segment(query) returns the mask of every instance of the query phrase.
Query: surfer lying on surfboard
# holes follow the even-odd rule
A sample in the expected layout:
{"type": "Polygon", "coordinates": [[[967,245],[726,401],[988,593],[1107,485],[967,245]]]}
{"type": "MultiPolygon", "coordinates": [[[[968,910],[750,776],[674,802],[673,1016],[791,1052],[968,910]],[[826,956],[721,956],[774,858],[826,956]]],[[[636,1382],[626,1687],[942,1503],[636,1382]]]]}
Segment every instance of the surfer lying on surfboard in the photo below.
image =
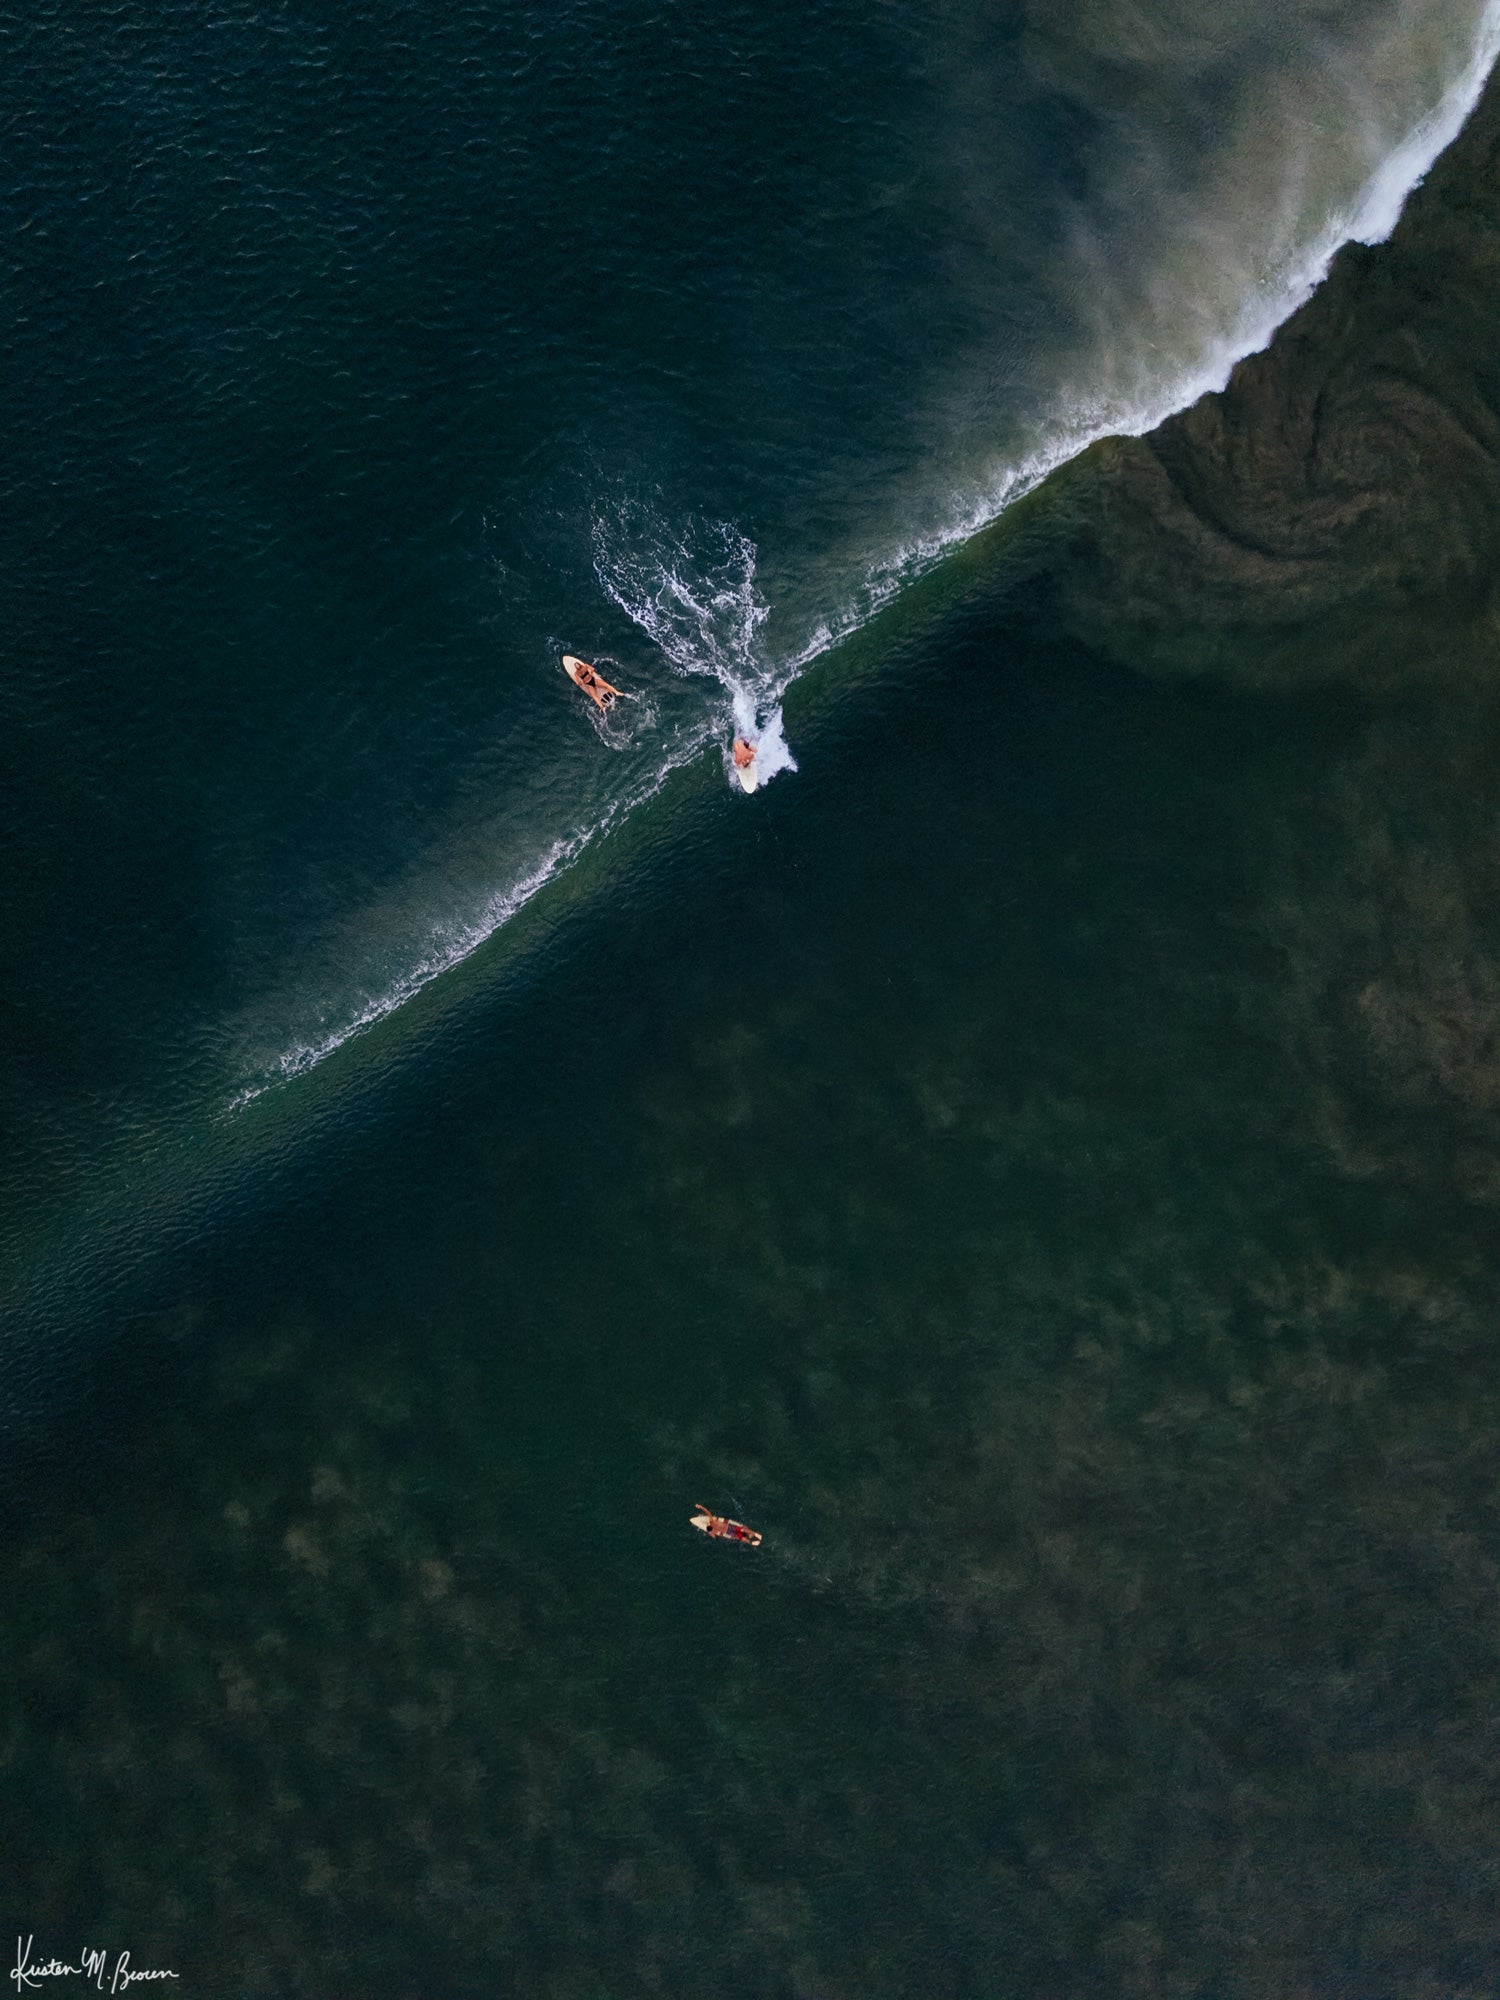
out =
{"type": "Polygon", "coordinates": [[[744,791],[749,794],[755,790],[758,782],[757,749],[743,735],[735,735],[732,751],[735,772],[744,791]]]}
{"type": "Polygon", "coordinates": [[[691,1517],[691,1523],[712,1538],[721,1538],[744,1543],[758,1547],[763,1539],[762,1535],[739,1522],[715,1514],[698,1502],[696,1510],[691,1517]]]}
{"type": "Polygon", "coordinates": [[[596,703],[601,712],[606,712],[614,700],[622,697],[622,691],[603,680],[591,665],[574,656],[563,655],[562,665],[571,680],[596,703]]]}

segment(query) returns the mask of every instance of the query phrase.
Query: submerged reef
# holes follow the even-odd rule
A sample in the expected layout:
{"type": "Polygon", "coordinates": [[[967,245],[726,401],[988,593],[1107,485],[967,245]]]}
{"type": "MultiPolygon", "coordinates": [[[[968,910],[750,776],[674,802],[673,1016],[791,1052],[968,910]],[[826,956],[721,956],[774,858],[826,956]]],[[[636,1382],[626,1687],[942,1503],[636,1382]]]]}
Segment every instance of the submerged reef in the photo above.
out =
{"type": "Polygon", "coordinates": [[[1319,292],[1226,385],[1142,438],[1109,438],[1058,476],[1048,519],[1070,524],[1038,583],[1046,618],[1101,657],[1173,683],[1194,679],[1307,700],[1323,690],[1344,701],[1344,737],[1307,796],[1305,821],[1248,819],[1254,898],[1240,916],[1281,970],[1254,1004],[1268,1034],[1300,1053],[1311,1110],[1339,1169],[1492,1207],[1500,1200],[1500,928],[1492,889],[1500,831],[1500,355],[1500,89],[1493,78],[1463,131],[1411,197],[1388,243],[1344,248],[1319,292]]]}
{"type": "Polygon", "coordinates": [[[1090,646],[1143,670],[1176,675],[1216,673],[1259,686],[1305,686],[1314,678],[1347,678],[1370,690],[1408,687],[1436,679],[1492,680],[1500,586],[1500,349],[1493,336],[1500,286],[1500,96],[1492,82],[1462,133],[1413,194],[1390,241],[1377,247],[1346,246],[1323,286],[1260,353],[1239,364],[1223,394],[1210,395],[1142,439],[1108,439],[1063,476],[1082,518],[1079,545],[1059,597],[1064,617],[1090,646]]]}

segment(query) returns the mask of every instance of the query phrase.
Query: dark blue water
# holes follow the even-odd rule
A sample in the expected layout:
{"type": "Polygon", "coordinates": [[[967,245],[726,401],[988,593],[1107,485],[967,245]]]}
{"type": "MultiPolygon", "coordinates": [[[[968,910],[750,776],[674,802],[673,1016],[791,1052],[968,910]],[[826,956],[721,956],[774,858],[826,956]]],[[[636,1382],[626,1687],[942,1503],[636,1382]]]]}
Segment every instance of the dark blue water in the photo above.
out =
{"type": "Polygon", "coordinates": [[[1346,883],[1354,935],[1393,842],[1425,838],[1422,799],[1374,777],[1345,707],[1161,693],[1064,642],[1040,586],[955,611],[969,538],[1097,434],[1146,428],[1270,335],[1350,235],[1376,240],[1476,96],[1495,48],[1494,8],[1466,5],[849,5],[365,7],[345,16],[246,5],[35,8],[0,23],[8,406],[0,530],[4,598],[0,1240],[16,1616],[2,1705],[15,1925],[187,1967],[186,1994],[725,1995],[1412,1992],[1395,1932],[1436,1920],[1452,1991],[1482,1991],[1484,1882],[1455,1762],[1433,1861],[1366,1861],[1385,1814],[1410,1829],[1424,1756],[1485,1680],[1484,1228],[1462,1204],[1424,1202],[1323,1073],[1320,885],[1346,883]],[[764,1527],[763,1562],[683,1531],[700,1498],[764,1527]],[[600,661],[629,698],[600,721],[562,677],[564,650],[600,661]],[[747,801],[723,765],[734,727],[759,735],[769,785],[747,801]],[[1397,1396],[1413,1323],[1440,1328],[1446,1367],[1397,1396]]]}

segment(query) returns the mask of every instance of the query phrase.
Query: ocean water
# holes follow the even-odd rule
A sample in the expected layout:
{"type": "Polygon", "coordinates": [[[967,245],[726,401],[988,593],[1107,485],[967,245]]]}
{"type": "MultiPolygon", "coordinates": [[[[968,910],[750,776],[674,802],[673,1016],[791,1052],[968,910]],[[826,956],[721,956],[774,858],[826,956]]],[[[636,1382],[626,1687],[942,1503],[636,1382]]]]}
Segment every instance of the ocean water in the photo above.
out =
{"type": "Polygon", "coordinates": [[[343,19],[250,1],[211,8],[40,5],[6,24],[5,810],[3,1276],[9,1652],[0,1707],[10,1927],[65,1958],[83,1939],[180,1972],[188,1995],[1476,1995],[1495,1963],[1482,1715],[1495,1683],[1490,1075],[1479,1047],[1490,939],[1459,805],[1493,783],[1490,720],[1155,685],[1068,637],[1066,514],[1038,484],[1101,435],[1144,431],[1270,338],[1350,238],[1376,243],[1483,89],[1500,19],[1480,4],[735,6],[369,7],[343,19]],[[1427,1069],[1366,1074],[1348,1023],[1400,1053],[1423,1006],[1427,1069]],[[628,697],[601,720],[559,672],[564,650],[597,660],[628,697]],[[757,1552],[700,1544],[686,1517],[701,1500],[765,1531],[757,1552]],[[732,728],[760,736],[768,785],[743,799],[724,763],[732,728]],[[1456,967],[1439,1006],[1418,974],[1456,967]]]}

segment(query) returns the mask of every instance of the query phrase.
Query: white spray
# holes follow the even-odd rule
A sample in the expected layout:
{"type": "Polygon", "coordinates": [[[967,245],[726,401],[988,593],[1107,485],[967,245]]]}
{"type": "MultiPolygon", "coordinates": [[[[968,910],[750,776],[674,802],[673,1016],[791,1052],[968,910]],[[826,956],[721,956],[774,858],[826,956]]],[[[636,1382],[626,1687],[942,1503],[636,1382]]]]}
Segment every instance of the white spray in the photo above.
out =
{"type": "MultiPolygon", "coordinates": [[[[784,738],[780,698],[790,676],[780,676],[766,663],[759,636],[771,610],[756,588],[756,549],[751,539],[731,523],[693,518],[671,525],[653,506],[625,501],[596,515],[593,525],[594,570],[603,592],[655,643],[678,674],[714,679],[729,697],[727,713],[716,714],[712,724],[723,734],[741,735],[754,746],[760,783],[797,766],[784,738]]],[[[726,777],[732,778],[732,762],[725,747],[726,777]]]]}

